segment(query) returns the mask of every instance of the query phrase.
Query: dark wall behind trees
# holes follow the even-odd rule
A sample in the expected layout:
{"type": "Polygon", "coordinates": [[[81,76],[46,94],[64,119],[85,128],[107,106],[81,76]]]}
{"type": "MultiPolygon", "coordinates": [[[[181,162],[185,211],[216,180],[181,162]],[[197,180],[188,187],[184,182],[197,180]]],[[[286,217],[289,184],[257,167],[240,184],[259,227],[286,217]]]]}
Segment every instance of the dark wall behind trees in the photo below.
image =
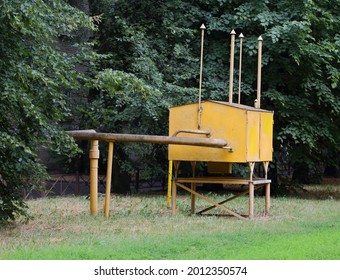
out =
{"type": "MultiPolygon", "coordinates": [[[[339,54],[340,38],[339,1],[289,1],[285,0],[267,1],[263,0],[251,1],[223,0],[217,1],[124,1],[92,0],[90,11],[94,14],[103,14],[102,21],[97,37],[99,42],[98,51],[112,56],[104,67],[110,68],[132,74],[147,86],[154,90],[163,102],[158,108],[156,121],[143,124],[144,118],[133,121],[143,107],[142,102],[139,110],[131,112],[129,128],[124,132],[154,132],[167,133],[167,114],[166,105],[175,105],[196,101],[197,95],[199,68],[200,34],[199,27],[203,23],[207,26],[205,45],[203,81],[203,99],[227,100],[230,32],[233,29],[244,34],[242,103],[252,105],[255,98],[256,79],[257,37],[261,34],[264,40],[263,55],[262,108],[275,111],[274,160],[272,167],[273,177],[284,174],[288,165],[293,171],[293,178],[302,181],[310,181],[321,177],[326,165],[339,165],[339,148],[340,144],[339,127],[340,104],[339,81],[339,54]]],[[[101,122],[102,129],[112,129],[116,132],[124,127],[121,116],[128,112],[130,106],[120,107],[119,115],[113,105],[119,103],[119,98],[110,105],[105,101],[104,90],[94,99],[101,104],[107,104],[106,113],[119,116],[111,119],[111,123],[101,122]]]]}

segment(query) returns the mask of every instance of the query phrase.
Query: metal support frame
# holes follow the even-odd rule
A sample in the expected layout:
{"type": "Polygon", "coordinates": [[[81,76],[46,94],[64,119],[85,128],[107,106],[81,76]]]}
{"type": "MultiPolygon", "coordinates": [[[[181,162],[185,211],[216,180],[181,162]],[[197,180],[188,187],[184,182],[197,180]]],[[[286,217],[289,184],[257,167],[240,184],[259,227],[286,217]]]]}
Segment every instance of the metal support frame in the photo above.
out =
{"type": "MultiPolygon", "coordinates": [[[[243,192],[233,196],[223,201],[218,203],[219,204],[221,205],[228,202],[233,200],[241,196],[245,195],[249,193],[249,189],[243,192]]],[[[211,206],[211,207],[206,208],[196,213],[198,214],[202,214],[214,208],[215,208],[215,206],[211,206]]],[[[263,187],[261,184],[260,186],[258,186],[254,187],[254,190],[257,190],[263,187]]]]}
{"type": "Polygon", "coordinates": [[[194,167],[196,163],[192,163],[193,177],[189,178],[177,178],[179,162],[177,162],[176,174],[172,183],[172,213],[176,215],[177,211],[176,204],[177,186],[187,191],[191,194],[191,214],[202,214],[215,208],[218,208],[239,219],[245,220],[247,216],[250,220],[254,218],[254,192],[264,187],[266,192],[265,201],[265,215],[269,215],[270,203],[270,186],[271,180],[267,180],[268,162],[264,162],[265,178],[253,178],[255,162],[249,163],[250,171],[250,178],[215,177],[195,177],[194,167]],[[218,203],[197,192],[195,186],[199,183],[204,184],[208,183],[217,184],[236,184],[241,185],[248,184],[248,190],[222,201],[218,203]],[[249,206],[248,215],[240,215],[224,206],[224,204],[246,194],[249,194],[249,206]],[[195,198],[196,196],[213,205],[200,211],[195,212],[195,198]],[[185,185],[186,184],[190,184],[190,188],[185,185]]]}

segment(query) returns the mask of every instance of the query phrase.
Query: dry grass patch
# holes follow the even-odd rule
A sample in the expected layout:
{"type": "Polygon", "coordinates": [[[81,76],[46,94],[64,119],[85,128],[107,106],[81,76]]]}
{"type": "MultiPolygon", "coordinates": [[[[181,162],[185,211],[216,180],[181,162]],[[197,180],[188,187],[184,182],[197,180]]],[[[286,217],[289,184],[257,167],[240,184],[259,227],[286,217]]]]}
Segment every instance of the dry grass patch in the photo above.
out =
{"type": "MultiPolygon", "coordinates": [[[[340,247],[338,233],[340,225],[340,204],[334,200],[308,200],[285,198],[272,198],[271,217],[263,217],[264,201],[263,197],[255,197],[256,218],[251,221],[240,221],[234,218],[207,216],[190,216],[190,200],[188,195],[179,195],[178,200],[179,214],[172,217],[171,210],[167,209],[165,195],[134,195],[132,196],[113,196],[111,216],[106,222],[103,217],[102,209],[97,217],[89,215],[89,200],[84,197],[64,197],[37,199],[28,202],[33,219],[27,224],[19,223],[0,229],[0,259],[14,258],[19,259],[105,259],[189,259],[194,258],[203,259],[258,258],[294,258],[292,246],[297,248],[295,258],[320,258],[340,256],[340,252],[332,251],[340,247]],[[289,248],[290,256],[283,252],[289,248]]],[[[247,196],[231,202],[228,207],[246,212],[248,203],[247,196]]],[[[215,201],[222,200],[226,197],[216,194],[206,194],[215,201]]],[[[204,201],[197,200],[197,210],[207,206],[204,201]]],[[[99,206],[103,205],[103,198],[99,199],[99,206]]]]}

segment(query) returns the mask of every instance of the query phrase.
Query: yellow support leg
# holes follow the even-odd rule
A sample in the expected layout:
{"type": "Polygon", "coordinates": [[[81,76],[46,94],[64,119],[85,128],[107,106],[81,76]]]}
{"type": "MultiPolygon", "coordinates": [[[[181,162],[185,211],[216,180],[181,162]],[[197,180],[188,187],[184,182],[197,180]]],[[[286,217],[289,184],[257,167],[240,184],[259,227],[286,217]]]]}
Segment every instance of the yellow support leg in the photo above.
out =
{"type": "Polygon", "coordinates": [[[171,197],[172,181],[172,172],[173,164],[172,160],[169,161],[168,174],[168,181],[167,198],[167,207],[170,208],[171,204],[171,197]]]}
{"type": "Polygon", "coordinates": [[[270,214],[270,183],[267,183],[265,186],[265,214],[266,216],[270,214]]]}
{"type": "MultiPolygon", "coordinates": [[[[269,215],[270,207],[270,183],[266,183],[268,184],[265,184],[265,214],[266,216],[269,215]]],[[[267,179],[268,173],[269,162],[263,162],[265,173],[265,179],[267,179]]]]}
{"type": "Polygon", "coordinates": [[[250,173],[249,190],[249,218],[252,219],[254,218],[254,191],[253,176],[254,172],[255,162],[250,162],[249,165],[250,169],[250,173]]]}
{"type": "Polygon", "coordinates": [[[114,146],[113,142],[109,142],[108,145],[108,158],[107,165],[106,184],[105,198],[104,205],[104,215],[105,219],[108,219],[109,216],[110,204],[111,186],[112,172],[113,152],[114,146]]]}
{"type": "Polygon", "coordinates": [[[251,182],[249,182],[249,218],[252,219],[254,218],[254,184],[251,182]]]}
{"type": "Polygon", "coordinates": [[[90,212],[93,216],[98,214],[98,161],[99,157],[98,140],[95,140],[91,141],[91,147],[89,152],[90,166],[90,212]]]}

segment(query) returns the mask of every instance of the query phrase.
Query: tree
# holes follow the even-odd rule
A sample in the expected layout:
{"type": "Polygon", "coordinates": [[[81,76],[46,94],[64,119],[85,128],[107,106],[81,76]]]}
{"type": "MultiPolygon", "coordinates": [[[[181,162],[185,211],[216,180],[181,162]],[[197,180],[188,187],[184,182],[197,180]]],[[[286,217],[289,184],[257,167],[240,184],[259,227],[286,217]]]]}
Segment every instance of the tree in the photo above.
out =
{"type": "MultiPolygon", "coordinates": [[[[311,179],[316,175],[320,178],[324,165],[339,152],[340,142],[338,130],[340,121],[339,74],[339,32],[340,28],[339,11],[339,1],[329,0],[320,2],[314,1],[289,1],[285,0],[267,1],[212,0],[196,1],[122,1],[94,0],[92,7],[93,11],[104,14],[99,34],[100,45],[99,52],[110,53],[112,57],[108,66],[114,69],[132,73],[149,85],[159,90],[168,104],[175,105],[195,101],[197,97],[199,45],[200,41],[199,27],[203,22],[207,27],[205,46],[203,82],[203,99],[212,99],[227,100],[229,49],[229,34],[232,29],[245,34],[243,59],[242,104],[254,105],[256,81],[257,37],[262,34],[264,41],[263,60],[263,78],[262,82],[263,94],[262,107],[275,111],[274,140],[275,153],[273,177],[278,177],[284,161],[295,169],[295,175],[302,171],[298,166],[304,166],[308,174],[304,174],[304,179],[311,179]]],[[[167,120],[167,111],[163,110],[163,120],[167,120]]],[[[165,127],[162,121],[158,126],[165,127]]]]}
{"type": "MultiPolygon", "coordinates": [[[[176,43],[188,38],[188,36],[195,41],[192,30],[185,27],[178,27],[177,30],[182,34],[180,38],[173,36],[171,27],[162,25],[163,19],[169,21],[168,16],[180,1],[139,1],[131,2],[98,0],[100,1],[92,1],[92,13],[97,14],[104,13],[103,20],[97,33],[99,44],[98,51],[106,54],[110,53],[110,58],[103,67],[114,69],[105,71],[97,76],[96,85],[98,91],[93,93],[90,105],[93,111],[85,113],[87,120],[83,127],[97,127],[103,131],[131,133],[164,135],[168,133],[168,106],[185,103],[193,101],[197,90],[191,87],[193,76],[198,75],[195,69],[198,64],[198,58],[191,56],[190,49],[184,54],[185,46],[176,43]],[[176,48],[176,55],[172,55],[174,47],[176,48]],[[179,74],[174,78],[174,71],[179,74]],[[172,37],[175,41],[168,39],[172,37]]],[[[149,181],[155,178],[161,179],[166,176],[166,147],[157,145],[123,144],[118,146],[115,155],[116,161],[122,170],[119,177],[125,177],[124,173],[128,172],[127,176],[139,176],[149,181]]],[[[114,183],[113,189],[117,193],[117,187],[114,183]]],[[[123,182],[119,182],[120,188],[123,182]]]]}
{"type": "Polygon", "coordinates": [[[41,146],[45,146],[59,153],[71,155],[77,153],[77,148],[74,142],[61,127],[62,121],[70,113],[65,93],[78,89],[87,81],[86,75],[76,71],[74,66],[84,63],[92,64],[96,57],[87,44],[77,47],[77,51],[67,55],[59,49],[57,40],[58,36],[71,41],[75,31],[81,28],[94,29],[94,24],[88,16],[60,0],[40,0],[32,1],[16,0],[12,1],[2,0],[0,4],[0,26],[1,30],[0,39],[1,58],[0,63],[0,172],[0,222],[14,220],[17,216],[26,214],[26,205],[23,199],[23,190],[28,190],[33,186],[38,185],[39,180],[46,177],[46,169],[40,161],[37,155],[37,151],[41,146]]]}
{"type": "MultiPolygon", "coordinates": [[[[95,76],[93,85],[98,91],[95,97],[83,111],[85,122],[84,127],[92,127],[99,131],[103,131],[115,133],[156,134],[162,134],[165,129],[161,126],[155,125],[155,123],[162,121],[163,111],[167,109],[168,104],[164,101],[161,93],[158,89],[147,84],[142,80],[137,78],[135,75],[112,69],[105,69],[95,76]]],[[[161,170],[157,170],[157,165],[154,161],[165,161],[164,152],[164,147],[157,145],[148,145],[117,143],[115,146],[115,154],[116,158],[114,167],[114,171],[119,176],[114,176],[113,191],[117,193],[125,193],[129,191],[130,179],[132,175],[138,176],[140,174],[145,179],[150,179],[157,174],[163,174],[161,170]]],[[[105,152],[105,146],[100,149],[105,152]]]]}
{"type": "Polygon", "coordinates": [[[270,48],[272,61],[268,63],[267,70],[268,75],[267,90],[263,93],[268,99],[276,112],[276,133],[275,149],[277,155],[281,154],[294,167],[293,180],[303,183],[317,181],[322,177],[326,164],[336,163],[336,156],[339,152],[339,135],[338,131],[340,123],[339,58],[339,35],[340,19],[339,15],[340,3],[336,1],[325,1],[321,3],[312,1],[302,2],[298,5],[282,1],[281,8],[282,14],[280,23],[266,31],[267,35],[271,40],[270,48]],[[289,17],[285,16],[289,11],[289,17]]]}

